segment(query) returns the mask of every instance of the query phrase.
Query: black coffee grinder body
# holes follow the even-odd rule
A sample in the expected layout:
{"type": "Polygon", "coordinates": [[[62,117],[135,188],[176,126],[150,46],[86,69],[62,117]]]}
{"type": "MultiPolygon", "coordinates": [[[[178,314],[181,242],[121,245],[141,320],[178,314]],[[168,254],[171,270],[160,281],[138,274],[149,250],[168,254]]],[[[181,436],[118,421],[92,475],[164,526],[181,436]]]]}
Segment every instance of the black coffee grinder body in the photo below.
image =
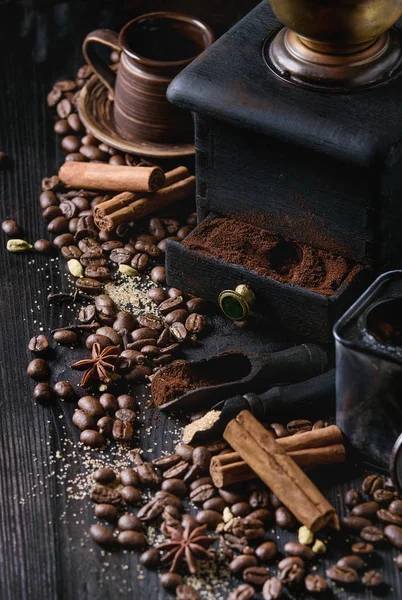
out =
{"type": "MultiPolygon", "coordinates": [[[[272,231],[285,238],[338,254],[367,267],[370,274],[401,266],[402,246],[402,103],[402,79],[397,73],[385,84],[350,93],[313,90],[287,83],[268,67],[266,57],[267,39],[281,26],[265,0],[181,73],[170,86],[168,97],[174,103],[193,112],[195,117],[197,208],[199,222],[217,215],[236,217],[272,231]]],[[[195,252],[173,241],[167,241],[167,279],[169,284],[216,302],[222,290],[244,284],[252,286],[256,299],[253,309],[257,314],[271,318],[293,334],[319,341],[330,341],[334,323],[367,286],[367,271],[345,280],[333,296],[327,296],[260,276],[255,271],[195,252]]],[[[397,28],[393,36],[400,36],[397,28]]]]}

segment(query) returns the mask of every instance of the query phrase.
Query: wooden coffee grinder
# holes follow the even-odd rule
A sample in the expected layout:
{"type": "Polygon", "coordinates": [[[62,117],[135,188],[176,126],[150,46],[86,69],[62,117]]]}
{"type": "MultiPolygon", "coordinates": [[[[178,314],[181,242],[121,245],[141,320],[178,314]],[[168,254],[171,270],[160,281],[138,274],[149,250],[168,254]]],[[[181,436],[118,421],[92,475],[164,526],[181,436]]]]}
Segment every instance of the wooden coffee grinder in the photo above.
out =
{"type": "Polygon", "coordinates": [[[353,264],[364,265],[345,279],[333,294],[325,295],[257,273],[254,269],[169,241],[166,256],[168,284],[219,303],[223,311],[233,319],[245,319],[249,310],[280,325],[292,334],[320,341],[331,340],[333,323],[359,295],[372,276],[380,271],[401,266],[402,244],[402,34],[395,23],[402,16],[402,0],[269,0],[265,0],[176,77],[169,88],[168,97],[173,103],[194,113],[195,127],[198,226],[191,235],[218,215],[253,223],[278,235],[282,244],[307,245],[345,257],[353,264]]]}

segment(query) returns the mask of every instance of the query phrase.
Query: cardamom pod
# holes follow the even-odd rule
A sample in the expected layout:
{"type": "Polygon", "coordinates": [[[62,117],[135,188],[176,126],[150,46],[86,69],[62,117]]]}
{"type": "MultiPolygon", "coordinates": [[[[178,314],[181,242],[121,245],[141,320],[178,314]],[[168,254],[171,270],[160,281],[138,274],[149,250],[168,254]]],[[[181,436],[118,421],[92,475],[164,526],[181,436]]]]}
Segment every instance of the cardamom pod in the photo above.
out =
{"type": "Polygon", "coordinates": [[[33,246],[26,241],[21,239],[10,239],[7,243],[7,250],[11,252],[24,252],[31,249],[33,246]]]}
{"type": "Polygon", "coordinates": [[[133,277],[138,275],[138,271],[132,267],[128,265],[123,264],[119,264],[119,271],[124,275],[129,277],[133,277]]]}
{"type": "Polygon", "coordinates": [[[79,278],[83,276],[84,274],[84,269],[80,262],[76,259],[72,258],[74,259],[70,259],[67,263],[68,268],[71,274],[75,277],[79,278]]]}

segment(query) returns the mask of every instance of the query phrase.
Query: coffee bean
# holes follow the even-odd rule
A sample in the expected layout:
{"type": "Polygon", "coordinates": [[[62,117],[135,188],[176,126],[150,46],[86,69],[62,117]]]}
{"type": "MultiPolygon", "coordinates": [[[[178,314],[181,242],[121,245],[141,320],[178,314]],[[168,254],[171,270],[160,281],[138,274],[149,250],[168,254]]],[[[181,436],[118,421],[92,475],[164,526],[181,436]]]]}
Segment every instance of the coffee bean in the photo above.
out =
{"type": "Polygon", "coordinates": [[[57,396],[63,399],[68,400],[74,400],[76,397],[76,393],[73,387],[70,382],[66,381],[59,381],[54,384],[53,389],[57,396]]]}
{"type": "Polygon", "coordinates": [[[197,297],[196,297],[189,299],[186,303],[186,307],[188,311],[190,314],[195,313],[201,314],[205,313],[206,309],[206,305],[205,301],[201,298],[197,297]]]}
{"type": "Polygon", "coordinates": [[[55,175],[52,176],[43,178],[41,183],[42,191],[55,191],[59,188],[60,182],[59,178],[55,175]]]}
{"type": "Polygon", "coordinates": [[[215,495],[215,489],[213,485],[205,484],[190,492],[190,499],[195,505],[200,505],[207,500],[211,498],[215,495]]]}
{"type": "Polygon", "coordinates": [[[186,496],[188,492],[188,489],[185,483],[181,479],[175,478],[170,478],[172,479],[167,479],[162,482],[161,489],[177,496],[182,497],[186,496]]]}
{"type": "Polygon", "coordinates": [[[59,331],[55,331],[53,335],[53,339],[57,342],[62,345],[66,345],[71,346],[75,344],[78,340],[78,336],[77,335],[74,331],[68,330],[57,330],[59,331]]]}
{"type": "Polygon", "coordinates": [[[202,510],[195,516],[199,524],[202,525],[206,524],[209,527],[207,528],[215,530],[218,524],[222,523],[223,517],[221,513],[211,510],[202,510]]]}
{"type": "Polygon", "coordinates": [[[250,504],[253,509],[265,508],[270,505],[270,492],[266,489],[259,490],[255,490],[250,494],[249,501],[250,504]]]}
{"type": "Polygon", "coordinates": [[[304,574],[305,573],[304,569],[296,565],[290,565],[283,569],[280,574],[280,578],[285,585],[294,588],[298,588],[303,580],[304,574]]]}
{"type": "Polygon", "coordinates": [[[162,573],[159,578],[160,584],[164,587],[168,589],[176,589],[182,582],[182,576],[176,573],[166,572],[167,573],[162,573]]]}
{"type": "Polygon", "coordinates": [[[90,493],[90,497],[92,501],[98,504],[111,504],[117,506],[121,503],[122,499],[120,493],[116,490],[112,488],[101,485],[99,485],[92,489],[90,493]]]}
{"type": "Polygon", "coordinates": [[[84,128],[82,123],[77,113],[72,113],[67,117],[67,121],[70,128],[74,131],[79,133],[80,132],[84,130],[84,128]]]}
{"type": "Polygon", "coordinates": [[[189,467],[189,464],[185,461],[180,461],[178,462],[168,469],[164,471],[163,476],[166,479],[175,478],[173,479],[179,478],[177,479],[183,478],[189,467]]]}
{"type": "Polygon", "coordinates": [[[97,279],[100,281],[106,281],[111,278],[110,277],[110,269],[107,267],[98,267],[94,266],[96,267],[86,267],[85,272],[85,277],[88,277],[93,279],[97,279]]]}
{"type": "Polygon", "coordinates": [[[367,494],[371,495],[378,489],[383,488],[384,484],[384,477],[373,474],[366,477],[362,484],[362,491],[367,494]]]}
{"type": "Polygon", "coordinates": [[[56,250],[55,246],[53,243],[46,239],[37,239],[39,240],[35,241],[34,246],[35,251],[41,254],[49,256],[55,254],[56,250]]]}
{"type": "Polygon", "coordinates": [[[118,165],[122,166],[126,164],[124,158],[120,155],[114,155],[109,158],[109,164],[114,165],[118,165]]]}
{"type": "Polygon", "coordinates": [[[180,343],[184,342],[187,338],[188,337],[188,333],[183,323],[179,322],[176,322],[171,325],[169,329],[172,336],[176,341],[180,343]]]}
{"type": "Polygon", "coordinates": [[[227,505],[227,504],[222,498],[218,497],[214,497],[207,500],[205,501],[202,506],[203,510],[212,510],[221,513],[223,513],[223,511],[227,505]]]}
{"type": "Polygon", "coordinates": [[[398,499],[392,501],[388,508],[388,510],[397,515],[402,516],[402,500],[398,499]]]}
{"type": "Polygon", "coordinates": [[[230,563],[228,567],[230,572],[235,575],[241,575],[246,568],[251,567],[257,567],[257,560],[254,556],[246,555],[239,555],[234,558],[230,563]]]}
{"type": "Polygon", "coordinates": [[[187,330],[191,333],[201,333],[205,328],[206,324],[206,320],[204,316],[200,314],[194,313],[189,315],[185,322],[185,326],[187,330]]]}
{"type": "Polygon", "coordinates": [[[91,161],[100,161],[105,162],[103,161],[109,160],[107,154],[101,150],[96,146],[90,144],[86,145],[84,143],[79,149],[80,153],[91,161]]]}
{"type": "Polygon", "coordinates": [[[99,399],[99,403],[102,407],[104,411],[110,414],[114,414],[118,408],[118,405],[117,400],[115,396],[109,393],[105,393],[101,395],[99,399]]]}
{"type": "Polygon", "coordinates": [[[82,154],[78,152],[73,152],[75,153],[67,153],[69,154],[65,155],[64,160],[66,162],[71,162],[69,161],[76,162],[87,162],[87,158],[82,155],[82,154]]]}
{"type": "Polygon", "coordinates": [[[55,88],[54,88],[48,93],[47,98],[47,103],[48,107],[52,107],[56,105],[61,98],[62,94],[62,93],[61,89],[55,88]]]}
{"type": "Polygon", "coordinates": [[[72,109],[72,105],[70,101],[66,98],[64,98],[58,103],[56,108],[58,116],[62,119],[66,119],[67,116],[71,113],[72,109]]]}
{"type": "Polygon", "coordinates": [[[151,329],[157,332],[162,331],[164,327],[161,319],[157,316],[151,313],[145,313],[138,317],[138,324],[142,327],[151,329]]]}
{"type": "Polygon", "coordinates": [[[115,414],[115,418],[125,422],[133,423],[135,421],[136,417],[136,413],[130,409],[118,409],[115,414]]]}
{"type": "Polygon", "coordinates": [[[9,237],[18,237],[21,235],[22,231],[21,227],[19,226],[15,220],[7,219],[9,220],[4,220],[2,223],[2,231],[9,237]]]}
{"type": "Polygon", "coordinates": [[[120,420],[116,420],[113,425],[112,435],[114,440],[122,442],[128,442],[132,439],[134,432],[131,423],[122,421],[120,420]]]}
{"type": "Polygon", "coordinates": [[[277,544],[272,541],[265,541],[257,547],[255,552],[258,559],[263,562],[271,562],[276,556],[278,551],[277,544]]]}
{"type": "Polygon", "coordinates": [[[112,327],[106,326],[102,326],[96,330],[96,334],[99,335],[105,336],[110,339],[110,344],[113,345],[118,346],[122,346],[122,338],[116,333],[112,327]]]}
{"type": "Polygon", "coordinates": [[[52,221],[57,217],[61,217],[62,213],[59,207],[60,206],[48,206],[48,207],[44,209],[42,213],[42,217],[47,221],[51,222],[52,221]]]}
{"type": "Polygon", "coordinates": [[[175,448],[175,452],[179,457],[180,455],[181,459],[187,462],[192,462],[192,458],[194,449],[191,445],[182,444],[178,444],[175,448]]]}
{"type": "Polygon", "coordinates": [[[35,354],[39,356],[43,356],[47,353],[49,349],[49,345],[48,340],[46,336],[42,334],[32,337],[28,345],[28,349],[35,354]]]}
{"type": "Polygon", "coordinates": [[[381,522],[395,525],[402,526],[402,516],[399,515],[389,510],[383,509],[381,509],[377,511],[377,517],[381,522]]]}
{"type": "Polygon", "coordinates": [[[387,505],[394,500],[395,494],[394,496],[394,492],[381,488],[373,492],[373,500],[385,506],[387,505]]]}
{"type": "Polygon", "coordinates": [[[162,315],[166,315],[171,312],[173,311],[184,307],[184,303],[182,295],[177,297],[169,298],[163,301],[159,306],[159,311],[162,315]]]}
{"type": "Polygon", "coordinates": [[[383,583],[383,577],[381,573],[377,571],[373,570],[371,570],[367,572],[362,576],[362,583],[367,587],[374,587],[378,586],[383,583]]]}
{"type": "Polygon", "coordinates": [[[272,513],[267,509],[262,508],[260,509],[255,510],[248,515],[251,518],[259,519],[261,521],[265,524],[267,524],[271,522],[273,518],[272,513]]]}
{"type": "Polygon", "coordinates": [[[402,554],[399,554],[394,560],[394,561],[396,565],[399,570],[402,570],[402,554]]]}
{"type": "Polygon", "coordinates": [[[151,280],[158,284],[164,284],[166,281],[166,275],[165,268],[161,266],[156,266],[151,270],[150,275],[151,280]]]}
{"type": "Polygon", "coordinates": [[[43,381],[49,378],[49,368],[46,362],[41,358],[34,358],[28,365],[27,370],[27,374],[33,379],[39,381],[43,381]]]}
{"type": "Polygon", "coordinates": [[[96,425],[96,419],[87,414],[81,410],[76,410],[73,415],[72,421],[77,428],[82,431],[90,429],[95,429],[96,425]]]}
{"type": "Polygon", "coordinates": [[[170,326],[176,323],[180,323],[184,325],[189,315],[188,311],[185,309],[178,309],[169,313],[164,319],[165,325],[170,326]]]}
{"type": "Polygon", "coordinates": [[[295,518],[286,507],[279,507],[275,512],[275,520],[278,526],[285,529],[291,529],[295,527],[297,523],[295,518]]]}
{"type": "Polygon", "coordinates": [[[112,250],[109,257],[111,261],[117,264],[123,264],[127,265],[130,264],[132,258],[132,254],[130,251],[125,248],[117,248],[113,250],[112,250]]]}
{"type": "Polygon", "coordinates": [[[344,584],[350,584],[355,583],[358,579],[358,575],[355,569],[351,568],[353,567],[335,565],[327,569],[326,570],[326,575],[333,581],[344,584]]]}
{"type": "Polygon", "coordinates": [[[137,367],[125,375],[124,374],[124,379],[129,382],[134,383],[138,383],[144,381],[147,377],[151,376],[153,372],[152,368],[144,365],[138,365],[137,367]]]}
{"type": "Polygon", "coordinates": [[[322,593],[327,591],[328,585],[325,579],[321,575],[315,574],[308,574],[305,579],[305,586],[307,591],[311,593],[322,593]]]}
{"type": "Polygon", "coordinates": [[[193,464],[199,466],[201,471],[208,474],[211,460],[211,455],[207,448],[203,446],[198,446],[200,447],[195,448],[192,456],[193,464]]]}
{"type": "Polygon", "coordinates": [[[287,426],[287,430],[291,436],[292,435],[299,433],[310,431],[312,430],[312,424],[310,421],[301,419],[299,420],[294,420],[288,423],[287,426]]]}
{"type": "Polygon", "coordinates": [[[373,501],[369,501],[361,504],[356,505],[351,511],[351,515],[369,518],[374,516],[380,508],[380,506],[377,502],[373,501]]]}
{"type": "Polygon", "coordinates": [[[33,395],[34,399],[40,402],[50,402],[54,397],[53,388],[47,383],[38,383],[35,387],[33,391],[33,395]]]}
{"type": "Polygon", "coordinates": [[[361,557],[356,555],[351,555],[343,557],[342,558],[338,560],[337,565],[343,567],[343,566],[350,567],[358,571],[362,570],[365,566],[365,563],[361,557]]]}
{"type": "Polygon", "coordinates": [[[270,426],[273,431],[278,439],[289,436],[289,432],[287,430],[282,424],[276,423],[271,423],[270,426]]]}
{"type": "Polygon", "coordinates": [[[346,505],[350,508],[352,508],[356,506],[362,502],[362,497],[360,493],[356,490],[352,489],[347,491],[344,497],[344,501],[346,505]]]}
{"type": "Polygon", "coordinates": [[[121,495],[123,499],[126,503],[127,504],[131,506],[138,504],[141,500],[141,492],[136,488],[130,485],[128,485],[123,487],[121,491],[121,495]]]}
{"type": "MultiPolygon", "coordinates": [[[[80,259],[80,258],[82,254],[81,250],[76,246],[74,245],[70,245],[68,246],[64,246],[61,248],[61,252],[63,256],[67,261],[73,259],[80,259]]],[[[83,307],[80,312],[85,309],[83,307]]],[[[84,307],[87,308],[89,307],[84,307]]]]}
{"type": "Polygon", "coordinates": [[[290,541],[285,544],[284,549],[285,552],[290,555],[299,557],[306,561],[313,560],[315,556],[314,552],[306,545],[294,541],[290,541]]]}
{"type": "Polygon", "coordinates": [[[166,300],[166,293],[163,288],[159,287],[154,287],[147,291],[147,297],[151,300],[156,304],[159,305],[165,300],[166,300]]]}
{"type": "Polygon", "coordinates": [[[281,582],[278,578],[273,577],[273,578],[267,580],[264,585],[262,590],[263,596],[263,600],[281,600],[283,593],[283,586],[281,582]]]}
{"type": "Polygon", "coordinates": [[[142,548],[146,545],[146,542],[144,534],[137,531],[127,530],[119,533],[117,537],[117,541],[119,545],[126,549],[140,550],[142,548]]]}
{"type": "Polygon", "coordinates": [[[320,420],[319,420],[313,423],[313,430],[321,429],[326,427],[329,425],[326,421],[320,420]]]}
{"type": "MultiPolygon", "coordinates": [[[[61,142],[61,146],[65,151],[70,153],[73,152],[78,152],[80,148],[80,144],[81,145],[79,140],[76,136],[72,135],[68,135],[64,137],[63,138],[61,142]]],[[[67,121],[66,120],[67,128],[65,132],[60,132],[62,135],[66,133],[67,133],[70,128],[67,121]]]]}
{"type": "Polygon", "coordinates": [[[158,331],[155,330],[148,327],[142,327],[132,332],[131,336],[133,341],[134,342],[142,340],[143,344],[144,345],[148,344],[149,339],[153,344],[158,337],[158,331]]]}
{"type": "Polygon", "coordinates": [[[176,600],[200,600],[200,597],[196,591],[193,587],[189,585],[181,584],[176,589],[176,600]]]}
{"type": "Polygon", "coordinates": [[[242,584],[234,589],[228,596],[227,600],[251,600],[254,598],[255,590],[251,585],[247,584],[242,584]]]}
{"type": "Polygon", "coordinates": [[[99,401],[95,398],[91,396],[82,396],[78,402],[78,407],[88,415],[97,419],[104,415],[104,410],[99,401]]]}
{"type": "Polygon", "coordinates": [[[110,504],[103,503],[105,504],[98,504],[95,506],[94,513],[97,518],[103,519],[110,523],[116,522],[118,517],[118,511],[116,507],[110,504]]]}
{"type": "Polygon", "coordinates": [[[234,516],[244,517],[248,515],[252,512],[252,509],[249,503],[245,502],[238,502],[231,506],[231,511],[234,516]]]}
{"type": "Polygon", "coordinates": [[[193,491],[204,485],[213,485],[213,482],[211,477],[205,476],[204,477],[200,477],[190,483],[190,491],[193,491]]]}
{"type": "Polygon", "coordinates": [[[96,343],[103,349],[111,345],[111,339],[103,335],[94,334],[90,334],[86,340],[85,344],[88,349],[92,349],[93,345],[96,343]]]}
{"type": "Polygon", "coordinates": [[[155,569],[159,566],[160,562],[160,556],[159,551],[155,548],[151,548],[140,555],[140,564],[144,566],[148,569],[155,569]]]}
{"type": "Polygon", "coordinates": [[[257,587],[262,587],[267,579],[270,577],[270,573],[265,567],[257,566],[251,566],[246,568],[243,572],[243,580],[257,587]]]}
{"type": "Polygon", "coordinates": [[[147,254],[143,253],[136,253],[132,258],[130,264],[133,268],[140,272],[144,272],[147,267],[149,262],[149,258],[147,254]]]}
{"type": "Polygon", "coordinates": [[[107,467],[103,467],[98,469],[94,472],[92,476],[94,480],[98,483],[105,484],[111,483],[115,480],[116,476],[116,475],[113,469],[107,467]]]}
{"type": "Polygon", "coordinates": [[[118,529],[121,531],[131,530],[132,531],[143,532],[143,527],[140,520],[137,516],[126,514],[120,517],[117,524],[118,529]]]}
{"type": "Polygon", "coordinates": [[[360,532],[360,537],[364,540],[368,542],[374,542],[372,543],[380,542],[384,540],[384,536],[383,531],[378,527],[374,526],[370,526],[368,527],[364,527],[360,532]]]}
{"type": "Polygon", "coordinates": [[[136,325],[136,320],[134,316],[127,311],[119,311],[116,316],[116,319],[113,324],[113,328],[116,332],[120,334],[124,332],[129,333],[133,331],[136,325]]]}
{"type": "Polygon", "coordinates": [[[160,350],[158,347],[151,344],[145,344],[141,349],[141,353],[149,358],[157,358],[160,354],[160,350]]]}
{"type": "MultiPolygon", "coordinates": [[[[60,234],[68,232],[69,223],[67,218],[63,216],[57,216],[51,220],[47,227],[48,232],[55,234],[60,234]]],[[[45,210],[48,211],[52,207],[48,207],[50,208],[45,210]]],[[[56,208],[61,212],[59,208],[55,207],[56,208]]]]}
{"type": "Polygon", "coordinates": [[[94,448],[98,448],[104,445],[105,441],[104,436],[99,432],[95,430],[88,430],[81,431],[80,438],[80,442],[87,446],[94,448]]]}
{"type": "Polygon", "coordinates": [[[113,532],[105,526],[96,524],[91,526],[89,532],[92,539],[98,544],[104,546],[109,546],[113,545],[114,541],[113,532]]]}
{"type": "Polygon", "coordinates": [[[371,526],[372,524],[370,520],[362,517],[354,516],[345,516],[341,521],[342,527],[347,530],[353,532],[359,533],[364,527],[371,526]]]}
{"type": "Polygon", "coordinates": [[[150,219],[149,224],[149,231],[152,236],[157,240],[159,241],[166,237],[166,231],[161,220],[155,217],[150,219]]]}
{"type": "MultiPolygon", "coordinates": [[[[102,253],[102,249],[100,245],[96,240],[90,237],[86,237],[79,240],[78,245],[83,254],[90,255],[88,254],[99,255],[102,253]]],[[[114,304],[111,298],[107,297],[113,305],[114,304]]]]}
{"type": "Polygon", "coordinates": [[[108,416],[104,416],[99,419],[96,424],[98,431],[106,437],[109,438],[112,436],[113,420],[112,418],[108,416]]]}
{"type": "Polygon", "coordinates": [[[218,493],[228,504],[232,505],[238,502],[242,502],[246,500],[245,494],[239,486],[229,486],[218,489],[218,493]]]}
{"type": "Polygon", "coordinates": [[[248,542],[252,540],[261,540],[264,536],[264,530],[263,523],[257,519],[253,519],[249,517],[249,516],[241,519],[240,524],[236,524],[232,529],[234,534],[240,537],[245,537],[248,542]]]}
{"type": "Polygon", "coordinates": [[[42,209],[43,210],[51,206],[56,206],[58,205],[58,201],[56,195],[51,191],[46,191],[42,192],[39,198],[39,202],[42,209]]]}
{"type": "Polygon", "coordinates": [[[351,548],[353,553],[360,555],[363,555],[370,554],[374,551],[374,547],[371,543],[363,542],[357,542],[353,544],[352,544],[351,548]]]}
{"type": "Polygon", "coordinates": [[[402,528],[396,525],[391,524],[386,526],[384,530],[385,537],[389,541],[398,549],[402,549],[402,528]]]}
{"type": "Polygon", "coordinates": [[[80,277],[82,278],[77,279],[75,283],[77,288],[81,291],[91,294],[96,294],[100,292],[102,288],[102,283],[92,278],[84,277],[80,277]]]}

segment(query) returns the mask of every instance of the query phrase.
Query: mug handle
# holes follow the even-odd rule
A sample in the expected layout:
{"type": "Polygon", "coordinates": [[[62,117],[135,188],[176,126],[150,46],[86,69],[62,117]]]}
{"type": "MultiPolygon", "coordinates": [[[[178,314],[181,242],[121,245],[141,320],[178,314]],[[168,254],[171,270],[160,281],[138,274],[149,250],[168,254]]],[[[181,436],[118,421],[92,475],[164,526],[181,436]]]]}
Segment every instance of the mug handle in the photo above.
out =
{"type": "Polygon", "coordinates": [[[118,34],[112,30],[106,29],[98,29],[90,33],[85,37],[82,48],[84,56],[87,62],[92,68],[106,87],[108,88],[111,99],[114,99],[114,87],[116,78],[116,74],[98,54],[95,47],[95,43],[98,43],[120,52],[121,48],[118,41],[118,34]]]}

